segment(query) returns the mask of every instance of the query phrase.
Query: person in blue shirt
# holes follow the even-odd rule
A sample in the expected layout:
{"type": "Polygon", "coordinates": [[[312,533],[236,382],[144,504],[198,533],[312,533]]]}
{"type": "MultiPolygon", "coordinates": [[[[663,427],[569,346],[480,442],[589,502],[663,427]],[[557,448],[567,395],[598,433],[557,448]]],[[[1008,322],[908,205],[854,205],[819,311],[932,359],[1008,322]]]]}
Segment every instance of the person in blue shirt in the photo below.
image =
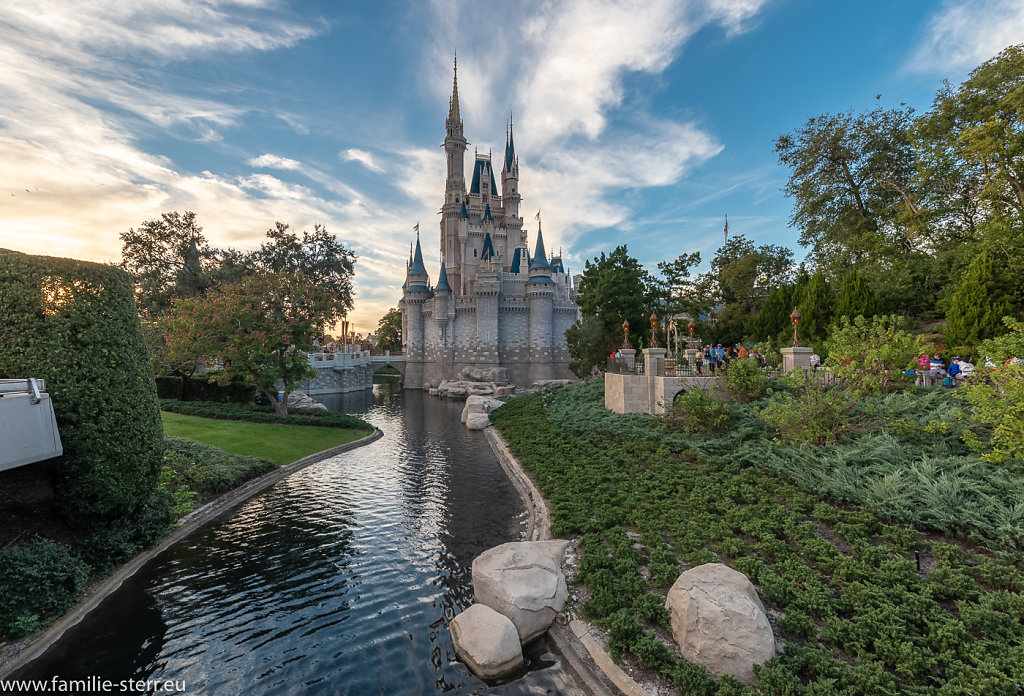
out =
{"type": "Polygon", "coordinates": [[[953,380],[953,384],[957,383],[961,378],[962,370],[959,356],[954,356],[951,361],[951,363],[946,370],[947,375],[953,380]]]}

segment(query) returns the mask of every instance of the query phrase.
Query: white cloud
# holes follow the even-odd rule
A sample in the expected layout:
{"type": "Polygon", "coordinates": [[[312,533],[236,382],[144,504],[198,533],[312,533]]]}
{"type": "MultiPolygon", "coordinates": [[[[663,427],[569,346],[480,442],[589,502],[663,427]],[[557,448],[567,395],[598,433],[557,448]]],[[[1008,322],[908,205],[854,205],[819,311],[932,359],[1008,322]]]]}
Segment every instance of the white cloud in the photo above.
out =
{"type": "Polygon", "coordinates": [[[913,71],[931,73],[945,73],[972,69],[993,57],[1008,46],[1024,42],[1024,4],[1019,0],[946,0],[927,23],[924,34],[911,52],[907,67],[913,71]]]}
{"type": "Polygon", "coordinates": [[[378,164],[370,153],[366,151],[354,148],[350,148],[339,154],[346,161],[356,161],[360,163],[368,169],[375,172],[381,173],[385,170],[378,164]]]}
{"type": "Polygon", "coordinates": [[[261,168],[273,168],[289,170],[297,170],[301,168],[301,163],[297,160],[266,153],[251,159],[247,162],[251,166],[261,168]]]}

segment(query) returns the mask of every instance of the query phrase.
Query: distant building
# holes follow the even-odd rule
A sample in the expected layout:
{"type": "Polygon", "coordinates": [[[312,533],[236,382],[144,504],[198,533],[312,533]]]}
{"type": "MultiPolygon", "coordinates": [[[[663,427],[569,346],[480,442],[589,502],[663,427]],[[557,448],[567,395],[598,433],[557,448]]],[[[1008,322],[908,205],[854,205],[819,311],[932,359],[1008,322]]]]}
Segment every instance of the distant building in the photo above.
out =
{"type": "Polygon", "coordinates": [[[530,255],[520,210],[521,197],[518,190],[519,166],[510,122],[500,171],[501,189],[499,196],[491,155],[476,154],[468,193],[464,173],[464,157],[467,146],[460,115],[456,73],[443,146],[447,157],[447,176],[440,224],[441,264],[436,283],[432,288],[424,263],[418,235],[408,263],[401,305],[406,362],[405,387],[426,388],[446,379],[458,379],[464,368],[506,368],[509,382],[526,387],[537,380],[572,378],[564,332],[577,321],[576,291],[559,255],[548,260],[542,237],[539,214],[535,252],[530,255]]]}

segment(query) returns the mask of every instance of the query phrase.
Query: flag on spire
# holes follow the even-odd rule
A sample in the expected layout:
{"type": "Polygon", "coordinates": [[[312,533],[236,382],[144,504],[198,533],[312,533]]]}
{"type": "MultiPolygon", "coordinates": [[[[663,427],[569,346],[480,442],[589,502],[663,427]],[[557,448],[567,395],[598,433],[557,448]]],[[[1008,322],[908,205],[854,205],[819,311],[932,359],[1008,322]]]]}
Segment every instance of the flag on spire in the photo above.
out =
{"type": "Polygon", "coordinates": [[[541,217],[541,212],[539,209],[535,217],[536,221],[540,221],[541,217]]]}
{"type": "Polygon", "coordinates": [[[417,222],[413,229],[418,233],[419,231],[419,223],[417,222]]]}

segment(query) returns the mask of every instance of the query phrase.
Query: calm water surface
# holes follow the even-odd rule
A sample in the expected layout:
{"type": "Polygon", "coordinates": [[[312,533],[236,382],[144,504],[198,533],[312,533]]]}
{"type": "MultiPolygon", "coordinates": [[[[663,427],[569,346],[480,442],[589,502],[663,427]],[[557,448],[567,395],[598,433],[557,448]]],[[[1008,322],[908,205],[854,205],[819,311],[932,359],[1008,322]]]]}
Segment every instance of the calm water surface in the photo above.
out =
{"type": "Polygon", "coordinates": [[[449,619],[472,602],[470,563],[485,548],[520,537],[523,515],[522,504],[481,434],[468,432],[459,421],[462,404],[376,384],[374,391],[323,399],[332,409],[358,413],[386,433],[380,441],[305,468],[180,542],[142,569],[50,650],[16,676],[23,678],[80,678],[185,680],[187,694],[476,694],[581,694],[544,641],[537,641],[528,652],[530,671],[518,680],[499,686],[486,686],[456,660],[447,628],[449,619]]]}

